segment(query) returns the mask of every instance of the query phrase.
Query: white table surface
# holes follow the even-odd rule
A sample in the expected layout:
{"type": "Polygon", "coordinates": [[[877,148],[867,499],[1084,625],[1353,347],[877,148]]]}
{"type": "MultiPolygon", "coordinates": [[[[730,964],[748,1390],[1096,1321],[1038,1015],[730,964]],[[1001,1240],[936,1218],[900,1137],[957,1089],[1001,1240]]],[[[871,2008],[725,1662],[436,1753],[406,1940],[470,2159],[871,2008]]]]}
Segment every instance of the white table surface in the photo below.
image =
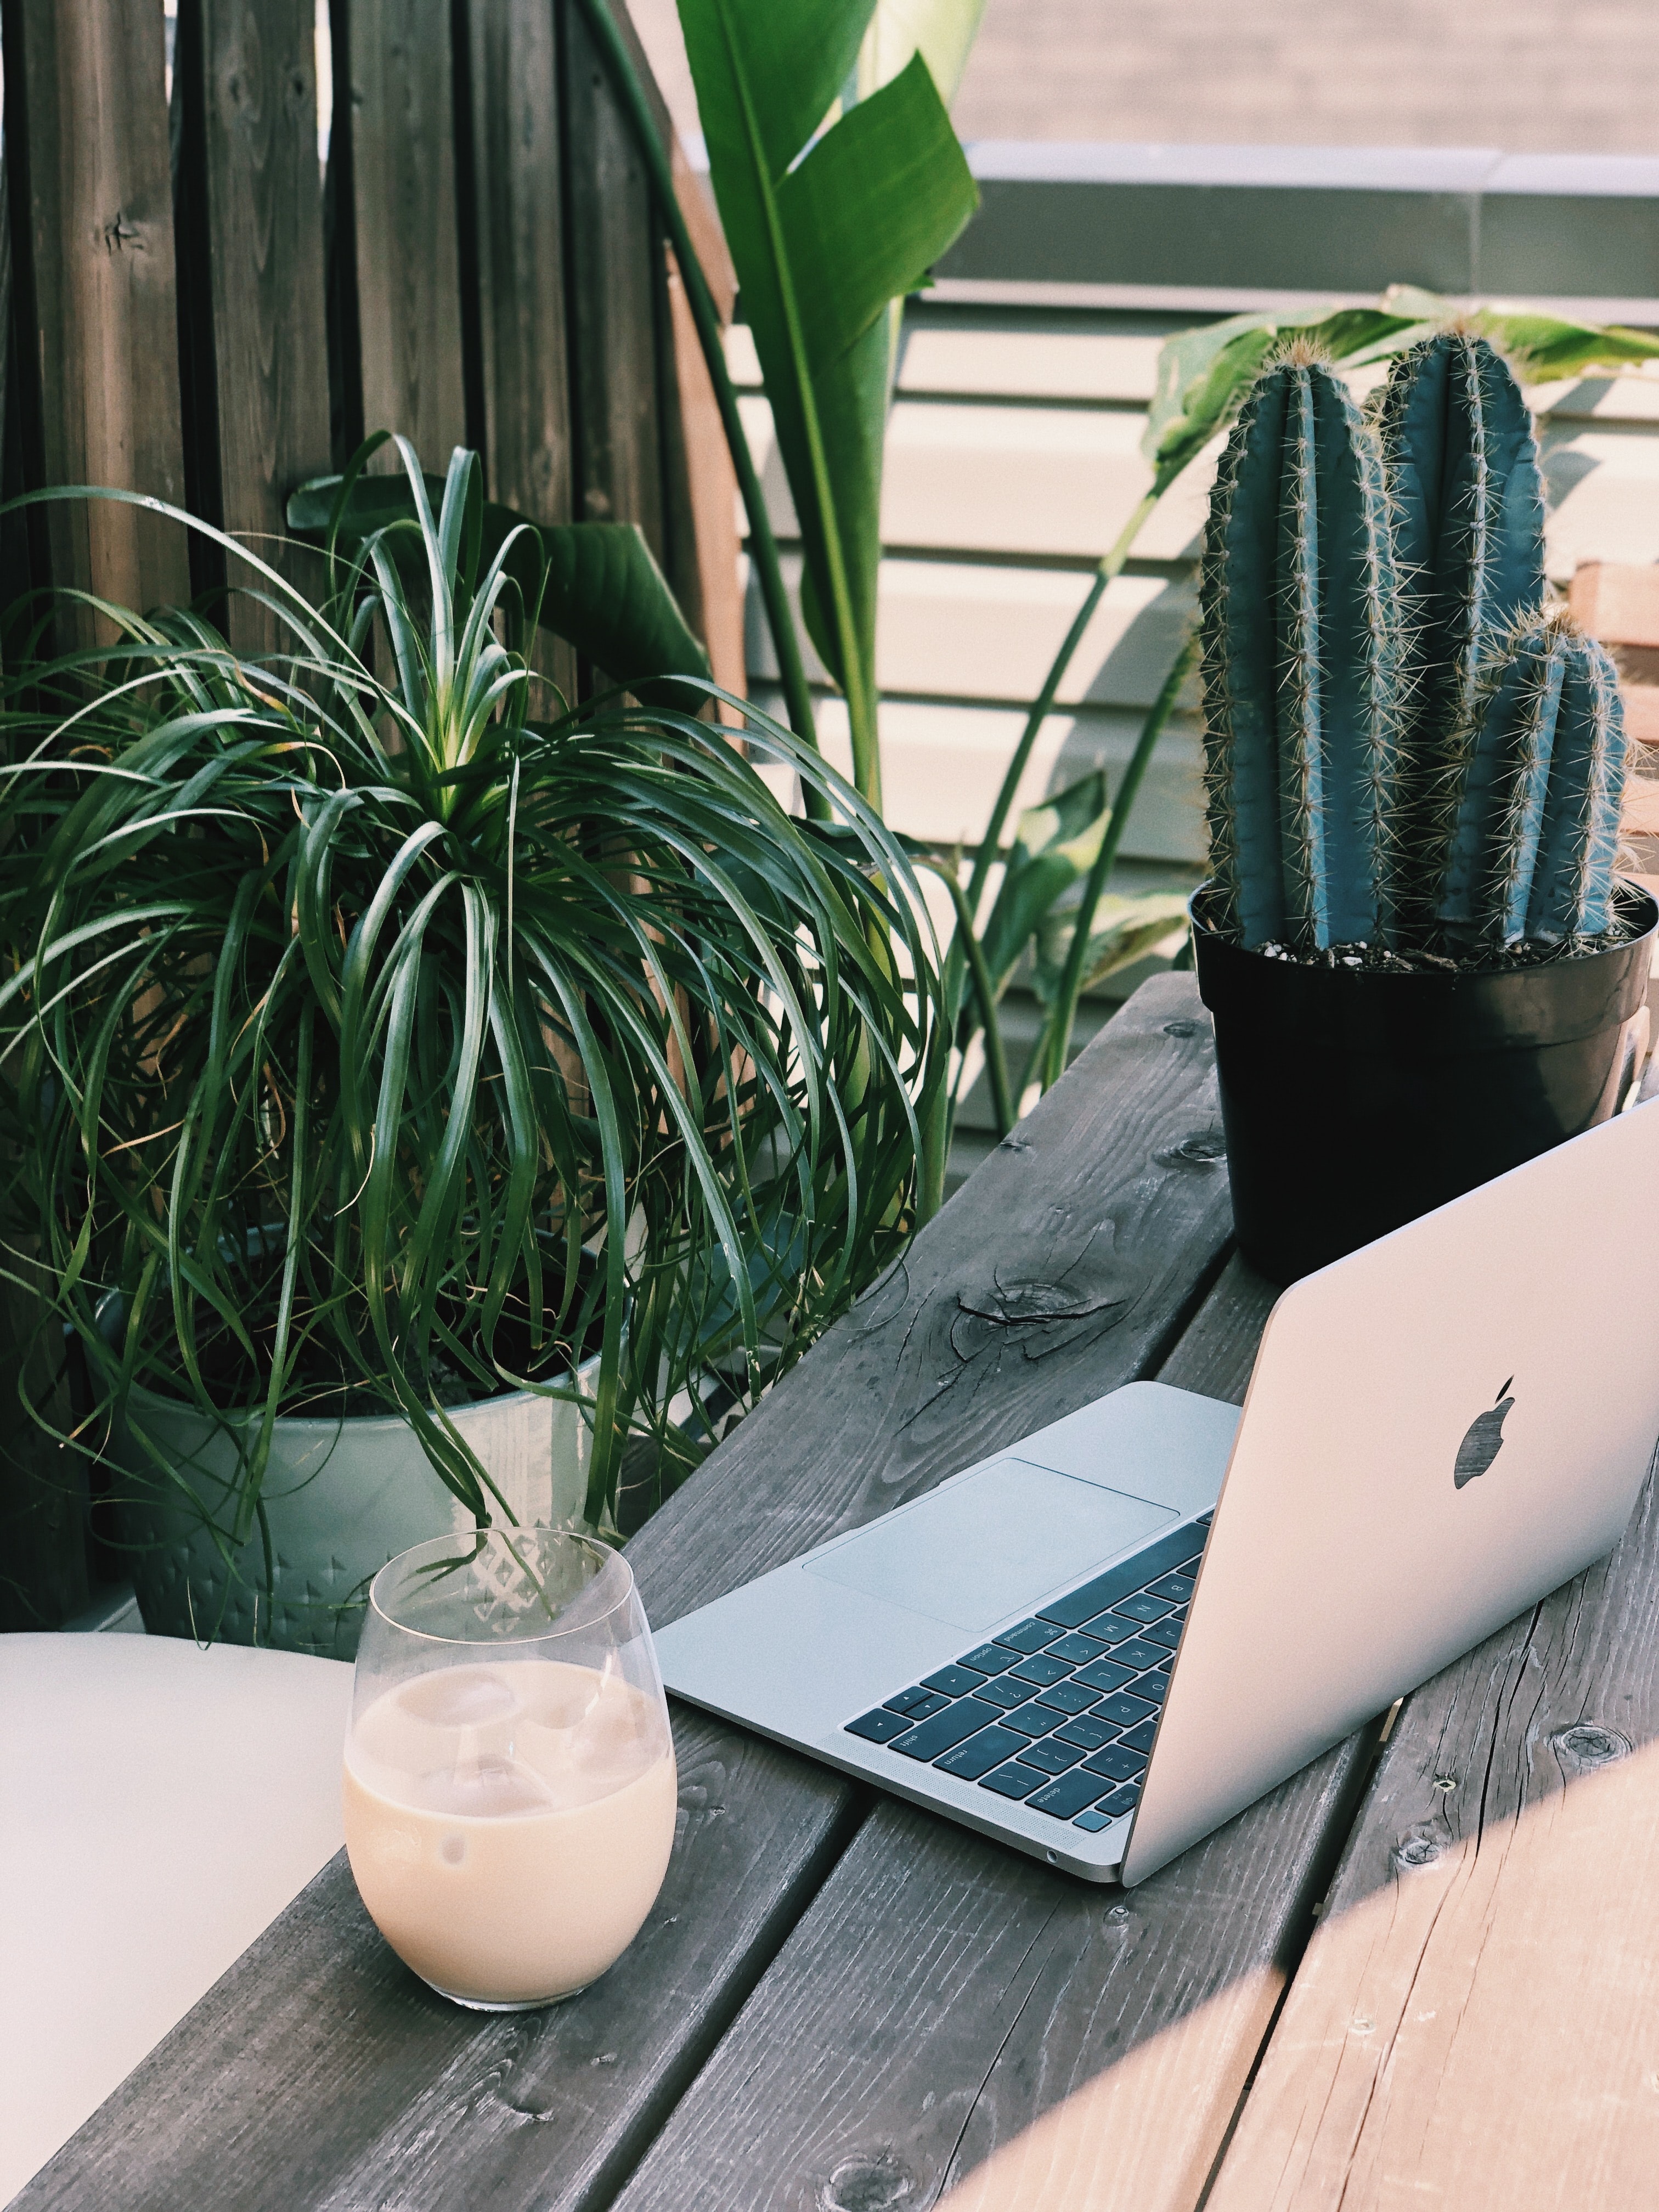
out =
{"type": "Polygon", "coordinates": [[[341,1759],[352,1674],[349,1665],[288,1654],[127,1634],[0,1634],[0,2206],[7,2203],[342,1845],[341,1759]]]}

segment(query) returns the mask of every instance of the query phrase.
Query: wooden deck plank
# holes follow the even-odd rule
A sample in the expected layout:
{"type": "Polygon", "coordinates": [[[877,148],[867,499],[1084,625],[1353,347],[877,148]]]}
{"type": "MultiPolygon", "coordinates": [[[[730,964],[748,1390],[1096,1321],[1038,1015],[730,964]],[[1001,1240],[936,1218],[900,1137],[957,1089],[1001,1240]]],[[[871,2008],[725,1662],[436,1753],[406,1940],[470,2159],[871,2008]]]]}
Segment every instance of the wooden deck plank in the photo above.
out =
{"type": "Polygon", "coordinates": [[[1659,2145],[1659,1498],[1651,1481],[1616,1552],[1437,1677],[1405,1705],[1219,2175],[1210,2212],[1355,2212],[1429,2203],[1474,2212],[1650,2203],[1659,2145]]]}
{"type": "MultiPolygon", "coordinates": [[[[343,1860],[335,1862],[23,2192],[19,2212],[119,2201],[124,2212],[286,2212],[396,2201],[403,2212],[449,2212],[459,2202],[564,2212],[602,2206],[798,1920],[867,1800],[842,1778],[709,1720],[676,1710],[683,1824],[665,1889],[635,1947],[594,1990],[550,2012],[478,2021],[427,1993],[389,1954],[363,1915],[343,1860]]],[[[1224,1176],[1214,1156],[1213,1050],[1190,977],[1164,977],[1146,988],[981,1171],[971,1200],[952,1201],[892,1270],[642,1531],[629,1549],[651,1617],[662,1623],[820,1540],[924,1491],[964,1463],[1159,1364],[1218,1260],[1231,1224],[1224,1176]]]]}
{"type": "MultiPolygon", "coordinates": [[[[858,2208],[945,2205],[962,2212],[1191,2212],[1200,2198],[1346,1826],[1368,1747],[1353,1738],[1133,1893],[1089,1889],[1000,1847],[884,1797],[618,2202],[619,2212],[854,2212],[858,2208]]],[[[1161,1373],[1179,1385],[1241,1399],[1273,1291],[1235,1259],[1161,1373]]]]}

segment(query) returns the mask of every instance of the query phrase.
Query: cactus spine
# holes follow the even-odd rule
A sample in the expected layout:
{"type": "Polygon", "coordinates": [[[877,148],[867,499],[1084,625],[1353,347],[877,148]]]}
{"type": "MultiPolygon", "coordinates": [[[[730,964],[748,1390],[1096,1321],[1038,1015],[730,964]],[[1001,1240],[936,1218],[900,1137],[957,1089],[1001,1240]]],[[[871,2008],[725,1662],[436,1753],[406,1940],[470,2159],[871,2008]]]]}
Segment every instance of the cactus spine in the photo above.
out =
{"type": "Polygon", "coordinates": [[[1344,386],[1325,365],[1292,356],[1266,371],[1247,402],[1222,465],[1206,532],[1200,589],[1209,814],[1222,926],[1249,945],[1277,939],[1306,952],[1378,934],[1385,919],[1389,815],[1396,768],[1399,640],[1394,614],[1397,596],[1386,488],[1378,450],[1344,386]]]}
{"type": "Polygon", "coordinates": [[[1404,723],[1397,823],[1411,859],[1411,882],[1401,887],[1410,918],[1421,921],[1446,870],[1462,763],[1456,750],[1471,728],[1481,665],[1543,594],[1543,488],[1529,415],[1512,374],[1486,342],[1456,331],[1438,334],[1410,349],[1393,365],[1376,416],[1391,490],[1407,644],[1403,678],[1404,723]]]}
{"type": "Polygon", "coordinates": [[[1401,357],[1368,427],[1329,368],[1297,349],[1265,368],[1243,408],[1218,471],[1204,545],[1200,591],[1206,787],[1212,859],[1212,927],[1248,947],[1276,941],[1304,956],[1346,944],[1484,957],[1515,945],[1591,938],[1608,929],[1626,748],[1616,678],[1605,653],[1543,603],[1541,478],[1525,403],[1508,369],[1485,341],[1453,332],[1431,339],[1401,357]]]}
{"type": "Polygon", "coordinates": [[[1602,649],[1577,631],[1564,613],[1551,612],[1524,619],[1486,665],[1468,713],[1468,732],[1458,746],[1468,757],[1438,915],[1449,942],[1462,948],[1495,951],[1523,940],[1547,943],[1598,933],[1607,928],[1626,744],[1615,672],[1602,649]]]}

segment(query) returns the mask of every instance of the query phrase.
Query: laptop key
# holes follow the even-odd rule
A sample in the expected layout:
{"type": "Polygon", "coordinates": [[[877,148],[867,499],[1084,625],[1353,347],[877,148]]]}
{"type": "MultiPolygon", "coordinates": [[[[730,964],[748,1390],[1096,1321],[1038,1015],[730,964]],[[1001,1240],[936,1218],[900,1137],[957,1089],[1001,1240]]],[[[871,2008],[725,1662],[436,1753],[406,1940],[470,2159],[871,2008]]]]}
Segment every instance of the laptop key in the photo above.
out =
{"type": "Polygon", "coordinates": [[[1116,1648],[1112,1654],[1112,1660],[1133,1672],[1141,1672],[1157,1666],[1167,1657],[1167,1651],[1162,1644],[1149,1642],[1143,1637],[1137,1637],[1116,1648]]]}
{"type": "Polygon", "coordinates": [[[1029,1619],[1000,1632],[994,1641],[1021,1653],[1031,1653],[1040,1650],[1055,1640],[1060,1632],[1055,1626],[1043,1620],[1029,1619]]]}
{"type": "Polygon", "coordinates": [[[957,1664],[975,1670],[982,1675],[998,1675],[1015,1662],[1016,1654],[1010,1649],[993,1644],[984,1644],[959,1656],[957,1664]]]}
{"type": "Polygon", "coordinates": [[[1134,1729],[1126,1731],[1121,1740],[1128,1749],[1150,1754],[1157,1729],[1157,1721],[1155,1717],[1140,1723],[1134,1729]]]}
{"type": "Polygon", "coordinates": [[[1086,1663],[1101,1655],[1107,1648],[1107,1644],[1091,1636],[1074,1632],[1048,1647],[1045,1656],[1076,1664],[1086,1663]]]}
{"type": "Polygon", "coordinates": [[[947,1698],[961,1697],[976,1690],[981,1686],[984,1678],[968,1669],[956,1665],[948,1665],[923,1679],[922,1686],[947,1698]]]}
{"type": "Polygon", "coordinates": [[[1071,1679],[1075,1683],[1101,1691],[1114,1691],[1130,1681],[1139,1669],[1121,1664],[1109,1658],[1103,1658],[1078,1671],[1071,1679]]]}
{"type": "Polygon", "coordinates": [[[1185,1626],[1184,1615],[1172,1615],[1167,1619],[1149,1626],[1145,1632],[1147,1639],[1164,1645],[1172,1650],[1178,1645],[1185,1626]]]}
{"type": "Polygon", "coordinates": [[[1190,1521],[1069,1593],[1043,1606],[1040,1618],[1067,1629],[1078,1629],[1114,1605],[1120,1597],[1140,1589],[1147,1582],[1170,1571],[1201,1547],[1202,1540],[1190,1521]]]}
{"type": "Polygon", "coordinates": [[[1031,1686],[1028,1683],[1003,1677],[986,1681],[975,1694],[980,1698],[1005,1709],[1024,1703],[1030,1696],[1031,1686]]]}
{"type": "Polygon", "coordinates": [[[1115,1616],[1142,1623],[1158,1620],[1170,1610],[1170,1601],[1140,1591],[1118,1601],[1111,1610],[1115,1616]]]}
{"type": "Polygon", "coordinates": [[[845,1731],[874,1742],[888,1742],[908,1729],[911,1724],[906,1718],[885,1708],[867,1713],[845,1724],[845,1731]]]}
{"type": "Polygon", "coordinates": [[[1120,1788],[1101,1800],[1097,1809],[1110,1817],[1117,1817],[1133,1809],[1139,1799],[1140,1790],[1139,1783],[1120,1788]]]}
{"type": "Polygon", "coordinates": [[[1039,1702],[1054,1706],[1061,1712],[1071,1715],[1086,1711],[1097,1703],[1099,1693],[1091,1688],[1080,1688],[1069,1680],[1048,1686],[1040,1692],[1039,1702]]]}
{"type": "Polygon", "coordinates": [[[1000,1717],[1005,1725],[1016,1729],[1029,1739],[1045,1735],[1062,1723],[1066,1717],[1054,1709],[1033,1701],[1000,1717]]]}
{"type": "Polygon", "coordinates": [[[1030,1766],[1012,1762],[983,1776],[979,1785],[1009,1798],[1020,1799],[1028,1796],[1043,1783],[1044,1778],[1040,1771],[1030,1766]]]}
{"type": "Polygon", "coordinates": [[[1145,1755],[1129,1752],[1115,1744],[1104,1747],[1084,1762],[1086,1770],[1110,1781],[1127,1782],[1138,1777],[1146,1767],[1145,1755]]]}
{"type": "Polygon", "coordinates": [[[933,1762],[939,1770],[961,1778],[976,1781],[993,1766],[1009,1759],[1024,1747],[1025,1738],[999,1725],[983,1729],[933,1762]]]}
{"type": "Polygon", "coordinates": [[[1066,1679],[1072,1670],[1067,1665],[1043,1653],[1026,1657],[1010,1671],[1010,1678],[1025,1681],[1037,1687],[1044,1687],[1066,1679]]]}
{"type": "Polygon", "coordinates": [[[1091,1711],[1091,1719],[1114,1722],[1121,1728],[1129,1728],[1156,1713],[1157,1703],[1135,1693],[1121,1692],[1102,1700],[1091,1711]]]}
{"type": "Polygon", "coordinates": [[[1048,1738],[1029,1744],[1016,1755],[1019,1759],[1051,1775],[1059,1774],[1078,1765],[1085,1755],[1080,1748],[1048,1738]]]}
{"type": "Polygon", "coordinates": [[[1137,1698],[1149,1700],[1156,1706],[1160,1705],[1169,1689],[1169,1676],[1167,1672],[1158,1671],[1141,1674],[1131,1683],[1129,1694],[1137,1698]]]}
{"type": "Polygon", "coordinates": [[[948,1706],[895,1741],[891,1747],[914,1759],[929,1761],[985,1726],[1000,1718],[996,1708],[976,1699],[968,1698],[948,1706]]]}
{"type": "Polygon", "coordinates": [[[1097,1832],[1111,1825],[1111,1817],[1096,1809],[1092,1809],[1083,1814],[1073,1820],[1073,1825],[1085,1832],[1097,1832]]]}
{"type": "Polygon", "coordinates": [[[943,1712],[951,1702],[948,1697],[938,1697],[928,1690],[900,1690],[898,1696],[887,1698],[887,1711],[902,1713],[912,1726],[917,1721],[927,1721],[933,1713],[943,1712]]]}
{"type": "MultiPolygon", "coordinates": [[[[887,1709],[898,1714],[910,1714],[914,1709],[939,1710],[945,1700],[933,1701],[932,1693],[917,1685],[902,1690],[883,1702],[887,1709]]],[[[926,1717],[924,1711],[917,1710],[916,1718],[926,1717]]]]}
{"type": "Polygon", "coordinates": [[[1028,1802],[1032,1808],[1042,1811],[1060,1820],[1072,1820],[1079,1812],[1092,1805],[1098,1784],[1094,1778],[1075,1774],[1068,1774],[1057,1779],[1036,1793],[1028,1802]]]}
{"type": "Polygon", "coordinates": [[[1173,1603],[1182,1603],[1190,1599],[1194,1586],[1194,1578],[1183,1573],[1171,1573],[1148,1586],[1149,1595],[1166,1598],[1173,1603]]]}
{"type": "Polygon", "coordinates": [[[1116,1728],[1097,1719],[1091,1714],[1068,1720],[1064,1726],[1053,1732],[1056,1740],[1074,1744],[1085,1752],[1094,1751],[1115,1739],[1118,1732],[1116,1728]]]}

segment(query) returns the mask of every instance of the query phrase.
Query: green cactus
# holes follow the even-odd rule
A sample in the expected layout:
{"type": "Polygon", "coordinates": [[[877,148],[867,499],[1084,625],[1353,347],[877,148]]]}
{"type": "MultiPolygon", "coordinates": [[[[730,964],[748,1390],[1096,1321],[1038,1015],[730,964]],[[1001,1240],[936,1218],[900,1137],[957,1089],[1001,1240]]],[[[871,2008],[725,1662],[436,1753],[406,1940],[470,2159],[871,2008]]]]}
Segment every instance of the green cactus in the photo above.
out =
{"type": "Polygon", "coordinates": [[[1379,936],[1387,926],[1389,812],[1396,770],[1400,650],[1398,599],[1386,484],[1377,448],[1344,386],[1326,365],[1292,354],[1262,374],[1246,403],[1221,465],[1205,541],[1200,592],[1207,792],[1219,927],[1249,946],[1278,939],[1303,952],[1379,936]]]}
{"type": "Polygon", "coordinates": [[[1461,950],[1497,951],[1522,940],[1545,943],[1601,933],[1607,928],[1626,744],[1615,670],[1602,648],[1577,631],[1564,611],[1553,611],[1523,619],[1501,651],[1485,665],[1455,747],[1465,757],[1448,866],[1437,910],[1449,944],[1461,950]]]}
{"type": "Polygon", "coordinates": [[[1519,387],[1486,342],[1451,332],[1425,342],[1397,364],[1369,426],[1329,368],[1299,349],[1266,367],[1245,404],[1219,467],[1205,540],[1200,592],[1207,798],[1212,866],[1209,925],[1246,947],[1277,942],[1305,957],[1339,945],[1484,957],[1523,940],[1545,944],[1599,935],[1611,924],[1613,872],[1626,752],[1615,674],[1604,653],[1544,602],[1541,489],[1535,447],[1519,387]]]}
{"type": "Polygon", "coordinates": [[[1486,340],[1451,331],[1425,340],[1395,361],[1378,403],[1376,418],[1391,493],[1406,641],[1398,822],[1414,862],[1412,883],[1402,887],[1409,914],[1419,919],[1443,873],[1457,792],[1443,772],[1448,746],[1471,718],[1481,665],[1522,615],[1538,607],[1543,597],[1544,493],[1529,414],[1515,377],[1486,340]]]}

